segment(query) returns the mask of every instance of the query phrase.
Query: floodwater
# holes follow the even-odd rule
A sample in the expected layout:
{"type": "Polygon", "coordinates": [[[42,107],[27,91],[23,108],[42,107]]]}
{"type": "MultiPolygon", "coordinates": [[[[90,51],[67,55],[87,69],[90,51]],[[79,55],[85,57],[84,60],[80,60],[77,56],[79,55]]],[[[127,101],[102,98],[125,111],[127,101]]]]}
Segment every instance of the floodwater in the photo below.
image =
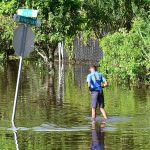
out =
{"type": "Polygon", "coordinates": [[[0,150],[87,150],[91,149],[96,150],[150,150],[150,91],[143,87],[139,88],[135,88],[117,85],[116,83],[111,83],[109,88],[104,90],[105,96],[105,102],[106,108],[109,118],[105,128],[101,128],[100,125],[101,117],[98,111],[97,122],[95,127],[92,127],[91,120],[91,113],[90,96],[87,91],[86,84],[86,76],[88,73],[88,65],[71,65],[57,66],[55,77],[48,76],[44,68],[41,67],[39,63],[26,61],[24,65],[22,78],[20,86],[19,95],[17,104],[15,124],[16,129],[12,128],[11,118],[12,114],[18,66],[18,62],[13,62],[13,61],[4,65],[0,63],[0,150]]]}

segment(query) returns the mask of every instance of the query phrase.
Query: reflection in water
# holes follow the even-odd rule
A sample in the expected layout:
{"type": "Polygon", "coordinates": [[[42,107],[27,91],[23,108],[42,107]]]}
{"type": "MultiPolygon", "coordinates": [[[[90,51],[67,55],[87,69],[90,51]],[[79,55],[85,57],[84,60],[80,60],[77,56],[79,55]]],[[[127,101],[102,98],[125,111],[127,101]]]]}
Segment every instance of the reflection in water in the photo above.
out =
{"type": "Polygon", "coordinates": [[[47,81],[46,81],[48,86],[47,90],[49,99],[49,101],[54,100],[55,102],[56,98],[56,94],[54,84],[55,86],[55,80],[54,76],[49,75],[48,77],[47,75],[47,81]]]}
{"type": "MultiPolygon", "coordinates": [[[[15,146],[16,144],[16,150],[19,150],[19,146],[17,133],[17,129],[15,125],[15,120],[13,118],[12,123],[12,128],[14,136],[15,146]]],[[[13,111],[12,114],[13,112],[15,117],[16,113],[16,106],[14,104],[13,109],[13,111]]]]}
{"type": "Polygon", "coordinates": [[[105,126],[105,124],[101,124],[100,126],[97,125],[96,127],[96,124],[92,124],[92,143],[91,150],[104,150],[104,131],[103,133],[102,128],[106,127],[105,126]]]}
{"type": "Polygon", "coordinates": [[[58,85],[57,98],[58,102],[60,102],[64,100],[64,95],[65,93],[64,88],[64,83],[65,85],[64,81],[65,83],[64,76],[65,76],[64,73],[65,75],[64,70],[64,65],[62,60],[61,62],[59,62],[58,78],[58,85]]]}
{"type": "MultiPolygon", "coordinates": [[[[106,108],[110,117],[104,129],[97,126],[91,131],[91,121],[88,119],[91,113],[90,107],[91,103],[86,84],[86,75],[89,73],[87,65],[66,65],[60,64],[55,76],[51,76],[44,73],[44,69],[39,67],[35,62],[30,63],[25,61],[18,100],[16,115],[16,124],[17,132],[10,130],[12,110],[17,74],[17,63],[11,63],[6,66],[0,67],[0,144],[3,143],[0,149],[13,150],[19,149],[22,150],[26,149],[31,150],[41,150],[57,149],[68,150],[72,149],[79,150],[87,150],[91,144],[100,148],[114,150],[125,149],[140,149],[147,150],[150,146],[149,133],[150,135],[150,101],[149,97],[150,91],[147,89],[126,89],[116,84],[112,84],[108,89],[104,89],[107,104],[106,108]],[[93,141],[91,139],[91,132],[92,132],[93,141]],[[109,139],[104,142],[104,139],[109,139]],[[15,137],[15,143],[13,142],[15,137]]],[[[100,116],[97,121],[97,125],[100,121],[100,116]]]]}
{"type": "Polygon", "coordinates": [[[16,150],[20,150],[19,147],[18,139],[17,135],[17,131],[14,132],[14,137],[16,148],[16,150]]]}

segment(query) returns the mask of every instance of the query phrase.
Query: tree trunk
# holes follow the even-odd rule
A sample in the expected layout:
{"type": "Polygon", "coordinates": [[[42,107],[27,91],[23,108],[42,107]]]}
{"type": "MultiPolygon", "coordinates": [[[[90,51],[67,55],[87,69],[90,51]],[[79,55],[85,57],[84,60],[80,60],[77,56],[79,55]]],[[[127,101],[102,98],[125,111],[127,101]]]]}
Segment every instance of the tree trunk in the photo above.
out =
{"type": "Polygon", "coordinates": [[[50,75],[54,75],[55,69],[54,63],[55,61],[55,52],[57,48],[58,43],[56,43],[52,44],[47,42],[47,44],[45,44],[43,50],[41,46],[41,48],[40,52],[37,48],[36,50],[39,55],[44,59],[44,61],[46,64],[48,68],[49,73],[50,75]]]}
{"type": "Polygon", "coordinates": [[[54,63],[55,59],[55,52],[56,48],[51,48],[49,51],[48,65],[49,74],[54,75],[55,69],[54,63]]]}

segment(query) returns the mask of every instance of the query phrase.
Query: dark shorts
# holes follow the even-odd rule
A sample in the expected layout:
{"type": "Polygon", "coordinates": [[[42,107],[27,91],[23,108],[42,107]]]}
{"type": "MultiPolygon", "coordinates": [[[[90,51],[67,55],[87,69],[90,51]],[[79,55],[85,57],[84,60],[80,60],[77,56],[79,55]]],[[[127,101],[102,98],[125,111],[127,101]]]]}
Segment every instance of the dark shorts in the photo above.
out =
{"type": "Polygon", "coordinates": [[[93,91],[91,92],[92,100],[92,108],[96,108],[97,106],[101,108],[104,108],[104,96],[103,91],[93,91]]]}

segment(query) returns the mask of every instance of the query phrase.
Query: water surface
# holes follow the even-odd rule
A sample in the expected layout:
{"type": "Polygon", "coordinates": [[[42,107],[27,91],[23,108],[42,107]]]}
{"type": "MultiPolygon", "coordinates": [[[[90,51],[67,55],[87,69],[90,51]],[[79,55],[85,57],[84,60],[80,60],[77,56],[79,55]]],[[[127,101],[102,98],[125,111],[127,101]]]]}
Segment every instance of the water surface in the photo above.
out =
{"type": "Polygon", "coordinates": [[[55,77],[48,76],[44,69],[40,67],[38,63],[34,62],[25,62],[24,65],[17,106],[15,125],[17,129],[12,128],[11,121],[12,110],[14,97],[18,66],[18,62],[13,61],[4,65],[0,64],[0,150],[14,150],[18,149],[23,150],[67,150],[87,150],[93,148],[99,148],[107,150],[150,150],[150,94],[149,90],[143,87],[139,88],[133,88],[125,86],[121,86],[114,83],[110,84],[109,88],[104,90],[105,96],[106,109],[109,115],[109,118],[105,128],[100,128],[101,117],[99,111],[97,111],[98,115],[95,129],[92,129],[91,120],[91,113],[90,96],[87,91],[86,84],[86,76],[88,73],[88,65],[65,65],[60,68],[57,66],[55,77]]]}

